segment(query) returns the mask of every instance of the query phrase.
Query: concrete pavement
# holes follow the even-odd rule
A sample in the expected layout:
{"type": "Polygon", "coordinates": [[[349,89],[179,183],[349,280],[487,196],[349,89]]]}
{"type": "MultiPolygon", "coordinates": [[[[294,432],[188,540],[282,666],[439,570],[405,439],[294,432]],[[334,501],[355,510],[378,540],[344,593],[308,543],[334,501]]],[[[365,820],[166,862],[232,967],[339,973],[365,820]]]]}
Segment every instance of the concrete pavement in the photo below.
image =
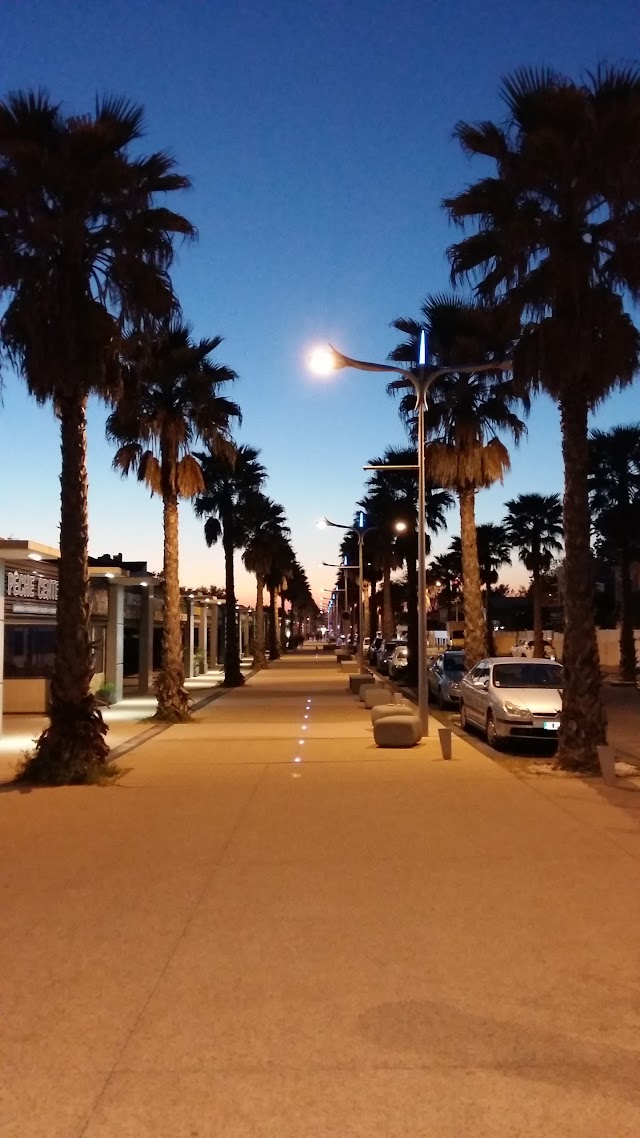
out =
{"type": "MultiPolygon", "coordinates": [[[[116,751],[145,733],[164,728],[151,725],[149,720],[156,710],[157,700],[153,694],[142,696],[137,693],[133,684],[128,691],[125,680],[125,693],[123,699],[112,706],[102,708],[103,717],[109,726],[108,741],[112,750],[116,751]]],[[[25,754],[32,750],[35,742],[47,725],[48,719],[47,715],[4,714],[0,736],[0,785],[12,779],[16,768],[25,754]]],[[[224,668],[220,667],[186,681],[185,685],[196,707],[220,693],[220,687],[224,674],[224,668]]],[[[251,671],[251,661],[245,658],[241,664],[246,675],[251,671]]]]}
{"type": "Polygon", "coordinates": [[[457,738],[451,763],[442,761],[432,740],[411,751],[379,751],[373,745],[369,720],[330,658],[303,653],[273,666],[199,712],[194,723],[169,729],[126,756],[127,772],[116,786],[0,793],[0,872],[3,934],[0,944],[0,1136],[8,1138],[457,1138],[639,1138],[640,982],[640,929],[635,916],[640,878],[640,795],[566,778],[515,777],[457,738]]]}

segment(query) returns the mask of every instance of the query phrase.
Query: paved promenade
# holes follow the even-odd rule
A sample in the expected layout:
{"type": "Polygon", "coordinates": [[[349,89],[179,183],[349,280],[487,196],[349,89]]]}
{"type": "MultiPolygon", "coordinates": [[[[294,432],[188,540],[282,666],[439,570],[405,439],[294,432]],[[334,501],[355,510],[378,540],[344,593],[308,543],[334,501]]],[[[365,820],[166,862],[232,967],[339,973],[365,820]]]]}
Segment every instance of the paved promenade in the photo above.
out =
{"type": "Polygon", "coordinates": [[[0,1138],[593,1138],[637,1138],[640,1134],[640,794],[564,778],[516,777],[456,738],[451,762],[442,761],[432,740],[409,752],[376,750],[367,715],[350,695],[333,659],[304,652],[273,666],[199,712],[194,723],[169,729],[123,757],[124,777],[113,787],[0,792],[0,1138]]]}

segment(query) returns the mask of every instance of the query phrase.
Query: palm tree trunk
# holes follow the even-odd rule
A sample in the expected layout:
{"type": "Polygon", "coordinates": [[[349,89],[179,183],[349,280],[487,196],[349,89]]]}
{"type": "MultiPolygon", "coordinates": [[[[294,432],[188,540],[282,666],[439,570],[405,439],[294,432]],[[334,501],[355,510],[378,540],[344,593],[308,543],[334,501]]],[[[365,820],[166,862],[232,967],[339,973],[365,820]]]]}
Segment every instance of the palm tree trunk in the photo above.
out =
{"type": "Polygon", "coordinates": [[[565,630],[563,652],[564,676],[563,709],[556,763],[564,769],[593,773],[599,772],[597,745],[606,741],[606,719],[602,703],[599,661],[593,603],[590,538],[590,516],[588,496],[588,407],[576,376],[576,383],[567,397],[560,402],[563,456],[565,477],[564,504],[565,574],[564,587],[565,630]]]}
{"type": "Polygon", "coordinates": [[[68,399],[60,404],[61,440],[61,510],[59,580],[56,625],[56,648],[50,692],[49,725],[37,741],[34,753],[26,762],[20,777],[26,781],[54,785],[87,783],[109,774],[109,749],[105,737],[107,729],[90,688],[93,666],[91,639],[88,560],[88,485],[86,465],[86,400],[68,399]]]}
{"type": "Polygon", "coordinates": [[[418,612],[418,583],[417,560],[418,545],[417,540],[408,540],[407,571],[407,593],[408,597],[407,612],[407,632],[408,662],[407,679],[410,684],[418,683],[418,639],[419,635],[418,612]]]}
{"type": "Polygon", "coordinates": [[[368,617],[368,634],[371,641],[374,637],[378,627],[377,620],[378,601],[379,597],[376,581],[372,581],[368,605],[369,612],[368,617]]]}
{"type": "Polygon", "coordinates": [[[231,687],[241,686],[244,682],[240,661],[240,652],[237,623],[235,585],[234,560],[234,551],[235,547],[232,518],[225,515],[222,526],[222,540],[225,562],[225,612],[226,626],[224,668],[225,675],[224,686],[231,687]]]}
{"type": "Polygon", "coordinates": [[[532,573],[533,626],[534,642],[533,655],[541,659],[544,655],[543,624],[542,613],[542,584],[539,570],[536,568],[532,573]]]}
{"type": "Polygon", "coordinates": [[[280,648],[282,653],[286,652],[287,648],[286,625],[286,619],[285,596],[283,592],[281,592],[280,617],[280,648]]]}
{"type": "Polygon", "coordinates": [[[477,544],[477,537],[475,517],[475,491],[470,489],[459,491],[463,585],[464,619],[465,652],[466,666],[470,668],[487,655],[487,636],[485,614],[483,606],[477,544]]]}
{"type": "Polygon", "coordinates": [[[265,667],[267,663],[265,649],[264,620],[264,574],[256,571],[256,594],[255,625],[254,646],[253,665],[256,669],[265,667]]]}
{"type": "Polygon", "coordinates": [[[164,455],[162,459],[164,492],[163,497],[164,547],[164,591],[161,670],[156,681],[156,688],[158,703],[155,719],[177,723],[189,719],[189,697],[184,685],[184,660],[180,611],[178,497],[173,487],[175,483],[174,470],[166,468],[170,460],[164,455]]]}
{"type": "Polygon", "coordinates": [[[620,675],[622,680],[631,683],[635,682],[636,664],[636,656],[633,617],[633,595],[631,571],[631,559],[628,548],[621,551],[620,565],[621,583],[620,661],[620,675]]]}
{"type": "Polygon", "coordinates": [[[495,645],[493,631],[492,616],[491,612],[492,592],[491,586],[488,582],[486,585],[486,619],[487,641],[487,652],[489,656],[495,656],[495,645]]]}
{"type": "Polygon", "coordinates": [[[278,645],[277,626],[277,596],[278,592],[277,588],[269,586],[269,593],[270,600],[269,609],[268,633],[269,647],[269,659],[272,661],[280,658],[280,653],[278,645]]]}
{"type": "Polygon", "coordinates": [[[395,626],[392,601],[391,582],[391,561],[390,556],[385,554],[383,561],[382,616],[382,629],[385,640],[393,638],[395,626]]]}

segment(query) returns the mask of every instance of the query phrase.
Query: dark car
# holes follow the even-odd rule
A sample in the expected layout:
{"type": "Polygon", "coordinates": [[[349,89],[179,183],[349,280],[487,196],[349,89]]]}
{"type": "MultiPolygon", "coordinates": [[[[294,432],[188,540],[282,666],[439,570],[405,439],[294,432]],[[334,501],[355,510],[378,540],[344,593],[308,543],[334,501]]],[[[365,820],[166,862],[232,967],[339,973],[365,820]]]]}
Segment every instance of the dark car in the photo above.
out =
{"type": "Polygon", "coordinates": [[[439,707],[443,708],[447,705],[458,705],[460,698],[460,682],[465,672],[465,659],[463,651],[447,651],[433,662],[428,672],[429,689],[439,707]]]}
{"type": "Polygon", "coordinates": [[[383,636],[382,632],[377,632],[371,641],[368,651],[368,662],[372,665],[376,665],[378,652],[383,642],[383,636]]]}
{"type": "Polygon", "coordinates": [[[395,649],[400,645],[406,644],[406,640],[398,638],[383,641],[378,653],[377,662],[378,671],[383,675],[389,675],[389,663],[395,649]]]}

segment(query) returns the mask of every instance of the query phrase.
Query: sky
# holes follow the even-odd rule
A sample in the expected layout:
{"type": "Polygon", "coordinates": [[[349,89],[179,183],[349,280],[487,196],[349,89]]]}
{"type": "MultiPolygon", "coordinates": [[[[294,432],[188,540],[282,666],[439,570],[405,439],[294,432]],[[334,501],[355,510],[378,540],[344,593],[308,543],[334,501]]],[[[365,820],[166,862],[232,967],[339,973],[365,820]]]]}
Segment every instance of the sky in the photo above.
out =
{"type": "MultiPolygon", "coordinates": [[[[43,86],[71,112],[91,111],[96,94],[126,95],[147,111],[143,150],[168,149],[194,188],[171,201],[197,225],[199,242],[179,250],[173,279],[187,320],[198,337],[224,336],[215,358],[239,372],[234,394],[244,413],[238,440],[258,447],[270,476],[265,490],[286,508],[294,545],[318,599],[335,574],[318,563],[337,560],[340,532],[315,528],[321,515],[348,524],[364,488],[363,465],[390,445],[402,444],[405,436],[382,376],[341,371],[328,381],[310,375],[306,363],[311,347],[329,341],[351,356],[382,361],[399,338],[388,325],[397,315],[417,316],[424,296],[450,288],[445,249],[454,237],[440,203],[479,174],[451,138],[455,121],[500,118],[499,81],[519,66],[545,64],[576,77],[599,61],[626,62],[638,41],[640,14],[632,0],[510,0],[447,0],[135,0],[4,0],[2,7],[2,91],[43,86]]],[[[3,462],[0,535],[57,545],[59,506],[59,440],[52,412],[30,401],[19,379],[5,369],[0,444],[3,462]]],[[[104,438],[105,407],[93,404],[89,424],[90,552],[147,561],[152,572],[162,567],[161,505],[142,486],[111,471],[112,449],[104,438]]],[[[505,500],[527,491],[562,492],[562,469],[557,408],[543,396],[533,403],[526,441],[512,451],[512,469],[503,483],[477,495],[478,521],[500,521],[505,500]]],[[[224,583],[222,553],[208,548],[189,504],[181,508],[181,582],[188,587],[224,583]]],[[[593,419],[600,428],[640,419],[638,387],[612,396],[593,419]]],[[[451,511],[447,533],[434,541],[434,552],[442,551],[459,531],[457,512],[451,511]]],[[[251,604],[253,587],[238,558],[238,597],[251,604]]],[[[526,579],[517,568],[502,577],[515,586],[526,579]]]]}

